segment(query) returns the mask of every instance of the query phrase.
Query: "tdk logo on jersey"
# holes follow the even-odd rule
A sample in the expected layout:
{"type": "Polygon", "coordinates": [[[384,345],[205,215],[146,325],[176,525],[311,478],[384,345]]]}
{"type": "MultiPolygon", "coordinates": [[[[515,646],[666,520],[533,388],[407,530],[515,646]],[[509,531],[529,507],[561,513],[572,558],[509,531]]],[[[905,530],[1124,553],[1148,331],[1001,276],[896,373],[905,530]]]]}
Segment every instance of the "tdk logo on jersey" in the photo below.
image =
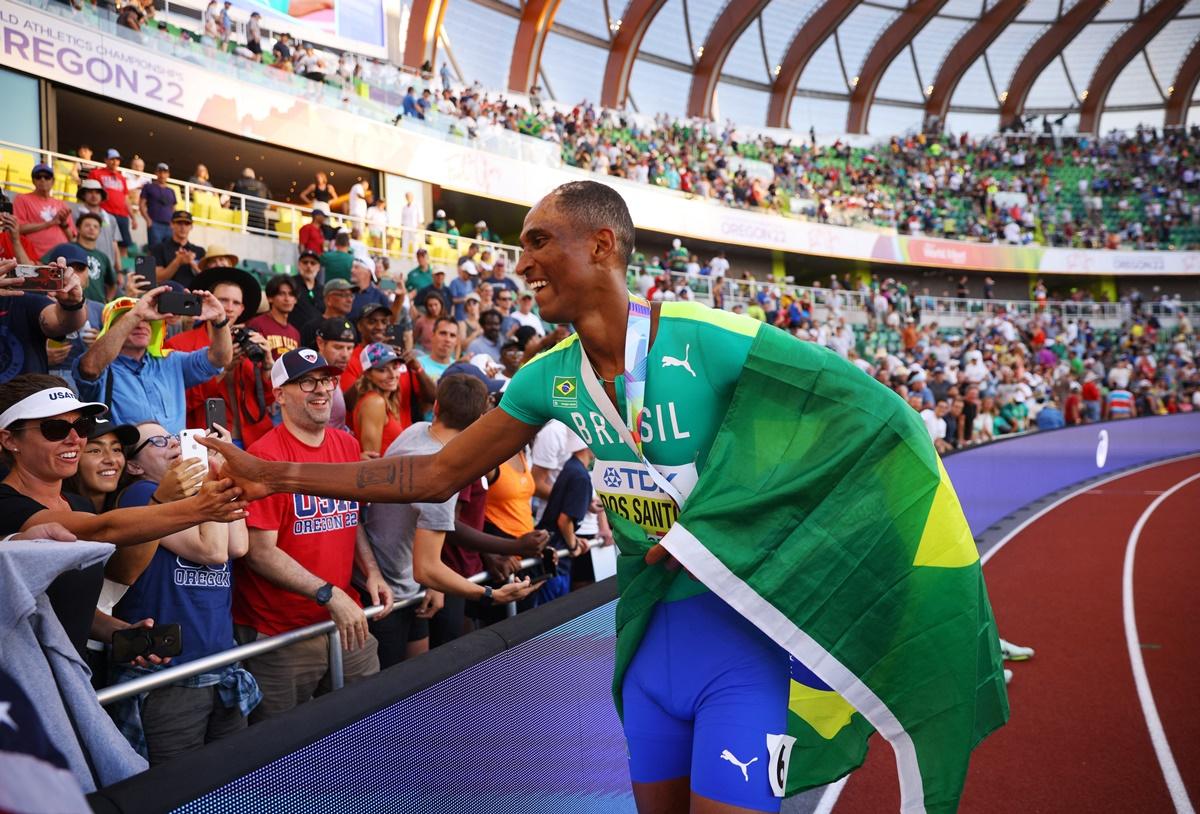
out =
{"type": "Polygon", "coordinates": [[[576,407],[578,403],[576,377],[570,376],[555,376],[553,384],[552,402],[555,407],[570,408],[576,407]]]}
{"type": "Polygon", "coordinates": [[[357,527],[359,519],[359,502],[316,497],[309,495],[293,494],[295,519],[293,533],[297,535],[321,533],[357,527]]]}
{"type": "Polygon", "coordinates": [[[605,469],[603,475],[603,481],[605,485],[611,488],[615,488],[619,487],[621,483],[621,479],[616,469],[610,466],[605,469]]]}
{"type": "MultiPolygon", "coordinates": [[[[624,486],[629,489],[647,493],[659,492],[659,488],[647,471],[639,466],[623,467],[619,468],[610,466],[604,470],[603,477],[605,485],[611,488],[617,488],[624,486]]],[[[677,475],[677,472],[668,471],[663,474],[668,483],[672,483],[677,475]]]]}

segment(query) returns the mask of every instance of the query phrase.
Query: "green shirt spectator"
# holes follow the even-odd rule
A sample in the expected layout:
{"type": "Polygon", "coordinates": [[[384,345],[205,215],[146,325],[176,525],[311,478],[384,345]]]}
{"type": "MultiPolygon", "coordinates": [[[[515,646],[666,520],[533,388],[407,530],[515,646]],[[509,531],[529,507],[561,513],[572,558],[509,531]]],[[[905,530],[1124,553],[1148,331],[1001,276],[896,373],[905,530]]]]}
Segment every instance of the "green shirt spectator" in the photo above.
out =
{"type": "Polygon", "coordinates": [[[418,265],[408,272],[405,279],[405,288],[410,294],[432,285],[432,268],[428,261],[428,252],[423,248],[417,251],[417,261],[418,265]]]}
{"type": "Polygon", "coordinates": [[[325,282],[335,279],[351,280],[351,269],[354,259],[350,249],[350,235],[341,231],[335,238],[333,248],[321,255],[320,260],[325,282]]]}

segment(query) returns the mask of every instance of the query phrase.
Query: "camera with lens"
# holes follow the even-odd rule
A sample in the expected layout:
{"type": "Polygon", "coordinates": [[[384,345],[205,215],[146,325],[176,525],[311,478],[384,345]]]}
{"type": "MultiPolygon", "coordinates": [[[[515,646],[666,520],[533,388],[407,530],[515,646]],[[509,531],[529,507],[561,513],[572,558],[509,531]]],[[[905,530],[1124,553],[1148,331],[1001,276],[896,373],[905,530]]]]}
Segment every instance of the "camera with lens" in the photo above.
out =
{"type": "Polygon", "coordinates": [[[232,339],[235,346],[240,349],[245,357],[255,364],[261,364],[264,360],[266,356],[266,352],[257,344],[251,339],[249,330],[243,328],[237,328],[232,333],[232,339]]]}

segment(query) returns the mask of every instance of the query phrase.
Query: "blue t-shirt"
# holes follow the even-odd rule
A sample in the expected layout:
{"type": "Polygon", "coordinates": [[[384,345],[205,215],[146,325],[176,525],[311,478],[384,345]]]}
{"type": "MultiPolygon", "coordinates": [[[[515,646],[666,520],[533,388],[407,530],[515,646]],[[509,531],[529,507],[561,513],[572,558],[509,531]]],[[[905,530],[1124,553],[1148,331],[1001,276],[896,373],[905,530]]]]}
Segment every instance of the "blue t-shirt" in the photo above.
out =
{"type": "MultiPolygon", "coordinates": [[[[450,282],[449,287],[450,296],[452,303],[455,298],[463,298],[468,294],[475,290],[477,286],[477,281],[474,277],[466,280],[457,278],[450,282]]],[[[455,319],[459,321],[465,320],[465,302],[454,303],[454,309],[455,319]]]]}
{"type": "Polygon", "coordinates": [[[171,218],[176,208],[177,199],[174,191],[168,186],[161,186],[156,183],[148,183],[141,188],[140,197],[146,201],[148,213],[152,222],[157,224],[166,225],[171,222],[171,218]]]}
{"type": "Polygon", "coordinates": [[[1061,428],[1065,425],[1065,421],[1062,411],[1057,407],[1052,407],[1048,406],[1041,409],[1036,418],[1036,424],[1039,430],[1049,430],[1061,428]]]}
{"type": "Polygon", "coordinates": [[[208,360],[207,349],[188,352],[173,351],[162,357],[153,357],[147,353],[139,361],[121,353],[93,382],[83,378],[78,367],[81,357],[72,364],[72,373],[80,396],[89,401],[104,401],[108,376],[113,376],[113,384],[110,420],[117,424],[137,424],[148,421],[158,422],[171,433],[177,434],[186,427],[186,401],[185,390],[205,382],[222,372],[208,360]]]}
{"type": "Polygon", "coordinates": [[[554,483],[543,514],[537,528],[547,530],[550,534],[550,544],[557,548],[565,547],[566,543],[558,527],[558,519],[561,514],[565,514],[578,526],[587,514],[592,500],[593,491],[589,471],[575,455],[568,458],[554,483]]]}
{"type": "Polygon", "coordinates": [[[348,318],[352,323],[356,323],[366,305],[375,304],[380,304],[390,309],[391,303],[386,294],[376,286],[372,285],[356,294],[355,294],[351,311],[348,318]]]}
{"type": "MultiPolygon", "coordinates": [[[[176,554],[160,545],[149,564],[114,609],[114,615],[129,623],[152,617],[157,625],[180,623],[182,652],[171,660],[173,664],[185,663],[235,646],[231,608],[232,562],[219,565],[201,565],[176,554]]],[[[158,484],[140,479],[123,491],[118,500],[118,508],[146,506],[158,484]]]]}

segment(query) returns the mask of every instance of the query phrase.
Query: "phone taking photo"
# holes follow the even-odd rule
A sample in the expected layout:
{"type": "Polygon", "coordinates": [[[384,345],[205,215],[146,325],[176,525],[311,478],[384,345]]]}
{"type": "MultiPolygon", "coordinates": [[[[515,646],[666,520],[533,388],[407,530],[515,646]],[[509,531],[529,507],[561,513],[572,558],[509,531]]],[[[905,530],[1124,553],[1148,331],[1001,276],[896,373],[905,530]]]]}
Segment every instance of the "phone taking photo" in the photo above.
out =
{"type": "Polygon", "coordinates": [[[152,626],[152,628],[137,627],[114,631],[112,638],[112,658],[115,663],[128,663],[139,657],[157,656],[164,658],[178,656],[182,652],[181,627],[178,623],[152,626]]]}
{"type": "Polygon", "coordinates": [[[205,400],[206,427],[209,432],[213,432],[214,426],[219,425],[224,428],[228,429],[229,425],[227,419],[227,408],[225,400],[221,398],[210,398],[205,400]]]}
{"type": "Polygon", "coordinates": [[[156,287],[157,283],[157,270],[156,261],[153,256],[147,255],[143,255],[136,258],[135,263],[134,273],[147,281],[148,285],[145,290],[156,287]]]}
{"type": "Polygon", "coordinates": [[[21,281],[19,287],[22,291],[48,293],[60,291],[66,287],[66,269],[60,266],[18,264],[6,276],[10,278],[16,278],[21,281]]]}
{"type": "Polygon", "coordinates": [[[208,448],[200,444],[196,439],[205,436],[207,431],[203,429],[186,429],[180,432],[180,446],[182,458],[199,458],[204,464],[206,468],[208,464],[208,448]]]}

